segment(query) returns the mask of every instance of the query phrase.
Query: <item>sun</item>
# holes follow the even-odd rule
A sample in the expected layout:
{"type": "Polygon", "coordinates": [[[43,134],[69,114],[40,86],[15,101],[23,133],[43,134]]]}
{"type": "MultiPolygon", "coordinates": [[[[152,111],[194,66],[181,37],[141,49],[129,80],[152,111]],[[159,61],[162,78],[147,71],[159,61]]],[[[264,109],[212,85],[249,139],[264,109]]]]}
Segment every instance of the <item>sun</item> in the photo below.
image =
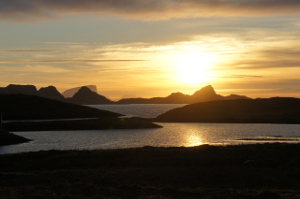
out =
{"type": "Polygon", "coordinates": [[[192,84],[206,82],[210,81],[212,78],[212,71],[209,69],[212,69],[212,57],[210,54],[202,53],[189,53],[187,54],[182,54],[178,55],[177,60],[178,58],[177,65],[177,73],[179,81],[185,83],[192,84]]]}

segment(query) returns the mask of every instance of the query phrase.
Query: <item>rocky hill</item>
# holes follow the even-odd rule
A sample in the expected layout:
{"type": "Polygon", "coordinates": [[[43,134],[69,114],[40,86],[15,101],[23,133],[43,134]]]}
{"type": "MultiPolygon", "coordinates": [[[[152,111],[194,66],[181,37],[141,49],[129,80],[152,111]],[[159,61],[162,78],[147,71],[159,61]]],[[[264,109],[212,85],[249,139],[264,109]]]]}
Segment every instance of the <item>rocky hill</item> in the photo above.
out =
{"type": "MultiPolygon", "coordinates": [[[[66,98],[70,98],[74,96],[74,94],[78,92],[83,86],[82,87],[78,87],[69,89],[63,92],[62,95],[66,98]]],[[[97,89],[96,85],[86,85],[85,87],[89,88],[90,90],[97,93],[97,89]]]]}
{"type": "Polygon", "coordinates": [[[79,104],[110,104],[114,103],[114,102],[106,98],[106,97],[96,93],[96,92],[91,91],[89,88],[84,86],[85,87],[81,87],[78,92],[74,94],[74,95],[70,100],[69,98],[70,102],[71,102],[79,104]]]}
{"type": "Polygon", "coordinates": [[[54,86],[47,86],[49,87],[44,87],[39,89],[37,94],[38,96],[52,99],[56,99],[59,100],[64,99],[64,97],[61,93],[60,94],[54,86]]]}

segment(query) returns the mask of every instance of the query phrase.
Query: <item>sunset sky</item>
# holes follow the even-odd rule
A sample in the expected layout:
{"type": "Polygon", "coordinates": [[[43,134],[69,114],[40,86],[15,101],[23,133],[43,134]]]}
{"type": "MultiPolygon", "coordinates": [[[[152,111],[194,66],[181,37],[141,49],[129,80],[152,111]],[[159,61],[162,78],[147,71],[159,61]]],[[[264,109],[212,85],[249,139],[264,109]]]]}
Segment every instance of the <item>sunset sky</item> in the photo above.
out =
{"type": "Polygon", "coordinates": [[[300,97],[300,0],[80,0],[0,0],[0,88],[12,84],[33,84],[39,88],[53,85],[61,92],[70,88],[86,85],[97,85],[99,93],[109,98],[166,96],[173,92],[192,93],[207,85],[212,85],[218,94],[227,95],[232,93],[246,95],[253,98],[260,97],[283,96],[300,97]]]}

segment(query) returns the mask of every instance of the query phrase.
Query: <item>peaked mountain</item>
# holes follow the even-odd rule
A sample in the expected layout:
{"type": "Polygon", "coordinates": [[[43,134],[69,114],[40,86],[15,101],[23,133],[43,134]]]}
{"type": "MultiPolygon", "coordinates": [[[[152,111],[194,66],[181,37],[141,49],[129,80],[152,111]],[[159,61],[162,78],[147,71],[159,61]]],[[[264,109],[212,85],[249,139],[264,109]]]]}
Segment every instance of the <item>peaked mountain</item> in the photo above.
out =
{"type": "Polygon", "coordinates": [[[122,104],[191,104],[201,102],[220,100],[244,99],[249,99],[248,97],[244,96],[237,95],[223,96],[217,94],[211,85],[208,85],[197,91],[192,95],[186,95],[179,92],[177,93],[173,93],[170,95],[166,97],[162,97],[146,98],[134,98],[122,99],[117,102],[117,103],[122,104]]]}
{"type": "Polygon", "coordinates": [[[57,91],[57,89],[53,86],[47,86],[49,87],[44,87],[39,89],[38,92],[38,96],[52,99],[56,99],[59,100],[64,99],[63,95],[57,91]]]}
{"type": "Polygon", "coordinates": [[[76,92],[72,98],[71,98],[74,103],[81,104],[110,104],[115,103],[105,97],[96,93],[96,92],[91,91],[89,88],[84,86],[85,87],[81,87],[77,93],[76,92]]]}
{"type": "MultiPolygon", "coordinates": [[[[79,91],[83,86],[82,87],[78,87],[69,89],[63,92],[62,95],[66,98],[73,97],[73,95],[79,91]]],[[[89,88],[90,90],[97,93],[97,89],[96,85],[86,85],[85,87],[89,88]]]]}
{"type": "Polygon", "coordinates": [[[217,95],[214,89],[211,85],[209,85],[204,87],[198,91],[197,91],[191,96],[190,97],[191,102],[189,103],[195,103],[205,101],[209,101],[220,100],[224,97],[220,95],[217,95]]]}

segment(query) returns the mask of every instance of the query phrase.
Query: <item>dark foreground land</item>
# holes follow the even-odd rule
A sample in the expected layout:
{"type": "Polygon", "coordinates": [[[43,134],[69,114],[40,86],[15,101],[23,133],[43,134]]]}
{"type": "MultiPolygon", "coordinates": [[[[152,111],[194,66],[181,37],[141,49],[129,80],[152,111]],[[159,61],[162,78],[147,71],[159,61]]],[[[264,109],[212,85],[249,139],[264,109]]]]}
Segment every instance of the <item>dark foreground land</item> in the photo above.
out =
{"type": "Polygon", "coordinates": [[[160,148],[148,147],[132,149],[84,151],[46,151],[7,155],[0,155],[0,198],[125,198],[218,198],[222,199],[227,198],[243,199],[260,198],[300,198],[300,144],[259,144],[255,145],[223,146],[203,146],[188,148],[160,148]]]}

